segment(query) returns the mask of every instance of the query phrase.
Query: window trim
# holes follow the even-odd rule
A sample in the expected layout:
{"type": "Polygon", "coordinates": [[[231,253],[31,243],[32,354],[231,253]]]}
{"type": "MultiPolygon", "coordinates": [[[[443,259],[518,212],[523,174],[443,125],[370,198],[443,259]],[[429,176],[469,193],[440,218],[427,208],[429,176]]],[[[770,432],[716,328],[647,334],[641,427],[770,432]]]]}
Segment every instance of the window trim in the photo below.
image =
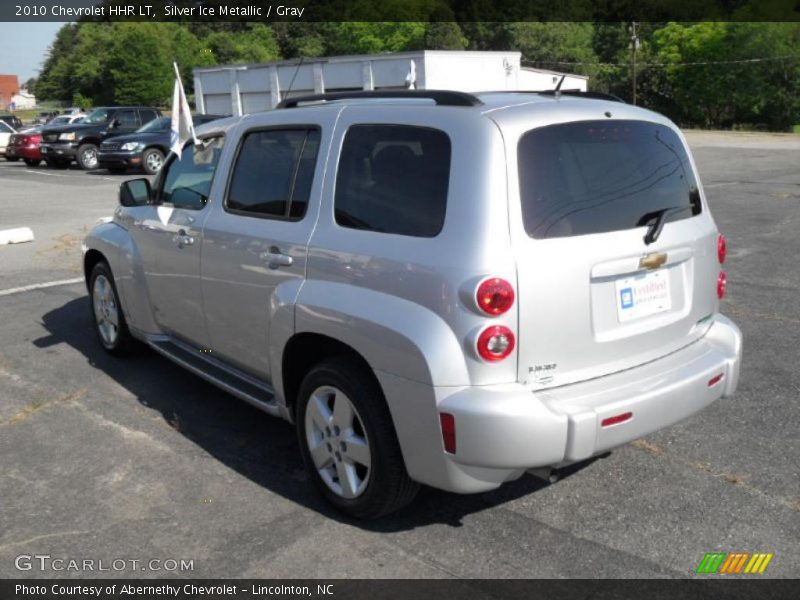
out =
{"type": "MultiPolygon", "coordinates": [[[[322,127],[317,124],[287,124],[285,125],[273,125],[253,127],[244,131],[240,136],[235,153],[231,161],[224,192],[222,205],[224,212],[235,215],[291,223],[301,223],[309,213],[308,208],[302,217],[298,218],[289,216],[296,183],[297,175],[299,171],[300,161],[308,140],[308,134],[314,130],[320,133],[320,144],[315,158],[314,179],[317,175],[317,164],[322,146],[322,127]],[[229,197],[232,181],[245,140],[249,134],[266,131],[305,131],[306,135],[297,161],[295,165],[291,183],[290,196],[287,201],[285,215],[274,215],[232,208],[228,204],[229,197]]],[[[312,196],[310,192],[307,205],[311,204],[312,196]]],[[[312,178],[312,190],[314,181],[312,178]]]]}
{"type": "Polygon", "coordinates": [[[333,225],[338,228],[350,231],[356,231],[370,234],[391,235],[420,240],[432,240],[441,236],[446,224],[451,190],[451,179],[453,172],[453,140],[449,132],[442,128],[429,125],[391,122],[351,122],[341,135],[333,180],[333,189],[331,205],[333,225]],[[336,216],[336,199],[339,180],[340,169],[344,146],[349,132],[355,127],[362,127],[365,126],[388,127],[403,127],[415,129],[422,129],[442,133],[447,139],[449,145],[450,159],[444,213],[441,225],[436,234],[432,236],[425,236],[394,232],[388,232],[371,229],[352,227],[339,223],[336,216]]]}
{"type": "MultiPolygon", "coordinates": [[[[175,205],[174,203],[163,201],[163,189],[166,177],[167,168],[175,162],[177,155],[170,151],[165,162],[157,176],[157,185],[155,191],[155,206],[170,206],[176,209],[189,210],[198,212],[203,210],[210,205],[211,197],[209,193],[209,197],[201,208],[192,208],[184,206],[175,205]]],[[[226,137],[224,133],[212,133],[197,137],[198,141],[210,139],[220,138],[224,139],[226,137]]],[[[209,189],[213,189],[213,185],[219,169],[219,162],[214,170],[209,189]]],[[[219,158],[222,159],[222,153],[219,158]]]]}

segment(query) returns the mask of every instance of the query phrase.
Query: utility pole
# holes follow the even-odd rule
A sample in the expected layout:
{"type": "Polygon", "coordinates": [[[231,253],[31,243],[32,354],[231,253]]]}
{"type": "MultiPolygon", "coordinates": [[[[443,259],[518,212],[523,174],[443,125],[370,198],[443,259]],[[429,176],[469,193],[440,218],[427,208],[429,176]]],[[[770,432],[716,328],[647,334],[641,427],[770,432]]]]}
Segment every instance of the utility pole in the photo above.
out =
{"type": "Polygon", "coordinates": [[[632,99],[633,105],[637,105],[636,78],[637,80],[636,62],[637,52],[639,45],[639,40],[636,33],[637,23],[632,21],[629,30],[631,37],[631,49],[632,71],[632,99]]]}

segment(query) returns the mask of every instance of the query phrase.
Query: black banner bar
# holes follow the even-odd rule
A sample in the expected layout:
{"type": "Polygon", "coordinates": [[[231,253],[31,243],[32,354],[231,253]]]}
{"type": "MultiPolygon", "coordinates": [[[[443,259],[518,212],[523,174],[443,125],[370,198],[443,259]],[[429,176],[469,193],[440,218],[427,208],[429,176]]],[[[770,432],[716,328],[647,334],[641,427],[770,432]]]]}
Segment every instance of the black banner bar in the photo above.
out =
{"type": "Polygon", "coordinates": [[[675,600],[680,599],[781,600],[797,597],[798,580],[773,580],[756,577],[721,577],[711,576],[707,579],[681,580],[395,580],[256,580],[228,579],[212,580],[152,579],[130,580],[97,579],[0,580],[0,598],[7,600],[37,599],[42,600],[134,599],[161,600],[283,598],[304,598],[325,599],[436,600],[463,598],[471,600],[524,600],[557,598],[561,600],[611,600],[624,599],[675,600]]]}
{"type": "Polygon", "coordinates": [[[768,21],[783,22],[800,20],[800,4],[795,0],[695,0],[688,2],[680,0],[362,0],[14,0],[3,0],[0,4],[0,21],[65,21],[88,20],[115,21],[230,22],[331,22],[356,21],[484,22],[565,21],[617,22],[634,20],[648,22],[683,21],[768,21]]]}

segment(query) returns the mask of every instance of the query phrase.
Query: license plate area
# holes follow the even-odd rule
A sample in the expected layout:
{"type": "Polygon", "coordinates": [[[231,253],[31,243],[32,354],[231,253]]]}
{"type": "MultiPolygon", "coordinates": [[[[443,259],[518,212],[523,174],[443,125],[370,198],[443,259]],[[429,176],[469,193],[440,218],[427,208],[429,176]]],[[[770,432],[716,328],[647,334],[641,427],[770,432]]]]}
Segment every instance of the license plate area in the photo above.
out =
{"type": "Polygon", "coordinates": [[[670,279],[668,270],[664,269],[656,271],[643,273],[618,279],[615,283],[617,318],[620,323],[625,323],[638,319],[670,310],[671,306],[670,279]]]}

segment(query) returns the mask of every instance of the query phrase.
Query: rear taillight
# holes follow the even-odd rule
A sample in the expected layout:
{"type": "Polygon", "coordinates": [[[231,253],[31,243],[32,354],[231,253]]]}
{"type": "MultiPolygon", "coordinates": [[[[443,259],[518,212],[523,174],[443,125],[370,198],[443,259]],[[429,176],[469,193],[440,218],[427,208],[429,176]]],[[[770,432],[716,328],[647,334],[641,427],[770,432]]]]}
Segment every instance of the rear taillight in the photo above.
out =
{"type": "Polygon", "coordinates": [[[515,343],[515,338],[513,333],[508,327],[502,326],[491,326],[484,330],[478,338],[477,345],[477,350],[480,356],[485,360],[490,362],[494,362],[502,360],[509,356],[514,349],[515,343]]]}
{"type": "Polygon", "coordinates": [[[727,250],[726,238],[723,234],[719,234],[717,244],[718,261],[721,265],[725,262],[727,250]]]}
{"type": "Polygon", "coordinates": [[[448,413],[440,413],[440,421],[442,434],[443,444],[445,451],[451,454],[455,454],[456,450],[456,441],[455,420],[453,415],[448,413]]]}
{"type": "Polygon", "coordinates": [[[723,299],[726,291],[726,275],[724,271],[720,271],[718,276],[717,283],[717,295],[720,300],[723,299]]]}
{"type": "Polygon", "coordinates": [[[514,289],[509,282],[501,278],[490,278],[483,281],[478,287],[476,294],[476,300],[479,307],[483,312],[493,316],[497,316],[505,313],[512,307],[515,299],[514,289]]]}

